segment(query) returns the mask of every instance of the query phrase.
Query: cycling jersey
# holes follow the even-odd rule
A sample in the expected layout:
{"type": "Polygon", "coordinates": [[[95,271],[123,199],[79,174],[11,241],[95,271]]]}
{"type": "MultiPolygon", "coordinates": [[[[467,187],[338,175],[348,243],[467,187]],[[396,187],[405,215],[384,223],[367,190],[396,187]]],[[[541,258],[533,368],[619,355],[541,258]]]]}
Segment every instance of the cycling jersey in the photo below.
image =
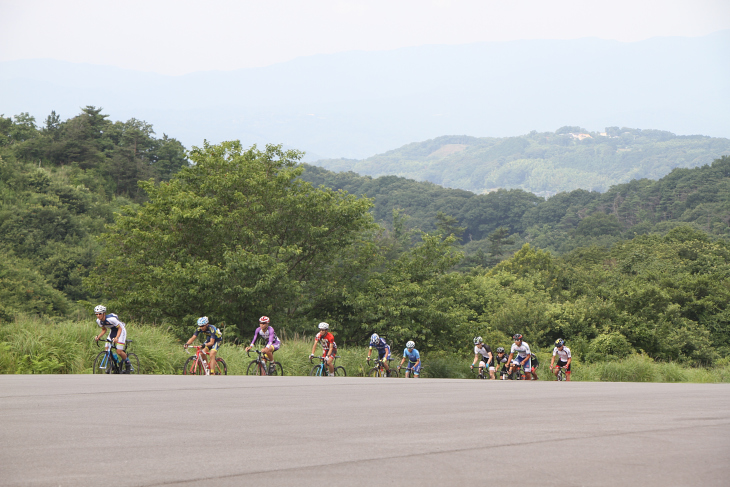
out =
{"type": "Polygon", "coordinates": [[[123,350],[126,339],[126,332],[125,323],[121,322],[116,314],[111,313],[106,315],[103,321],[97,318],[96,320],[99,327],[105,327],[110,329],[108,337],[110,339],[117,339],[116,349],[123,350]]]}
{"type": "Polygon", "coordinates": [[[518,357],[522,360],[528,357],[531,353],[529,346],[524,340],[520,346],[515,343],[512,344],[511,349],[511,354],[518,353],[518,357]]]}
{"type": "Polygon", "coordinates": [[[103,321],[97,318],[96,320],[99,327],[116,328],[118,327],[125,328],[125,323],[121,322],[116,314],[112,313],[105,315],[105,319],[103,321]]]}
{"type": "Polygon", "coordinates": [[[533,368],[537,368],[539,365],[538,359],[536,355],[532,354],[531,355],[531,363],[533,368]]]}
{"type": "Polygon", "coordinates": [[[267,327],[266,331],[262,331],[260,325],[255,331],[254,336],[252,340],[250,345],[253,346],[259,336],[261,338],[267,343],[265,347],[270,347],[274,349],[274,350],[278,350],[280,344],[280,340],[276,335],[274,330],[272,326],[267,327]]]}
{"type": "Polygon", "coordinates": [[[413,349],[412,353],[406,348],[403,353],[403,357],[408,359],[408,360],[410,364],[415,364],[419,359],[420,361],[420,355],[417,349],[413,349]]]}
{"type": "Polygon", "coordinates": [[[212,325],[208,325],[205,331],[199,328],[193,333],[196,338],[201,332],[204,335],[206,344],[212,338],[217,342],[222,341],[222,332],[216,327],[212,325]]]}
{"type": "Polygon", "coordinates": [[[379,338],[378,343],[371,343],[369,348],[372,350],[374,348],[377,350],[379,358],[381,360],[387,355],[390,359],[390,347],[383,338],[379,338]]]}
{"type": "Polygon", "coordinates": [[[323,332],[319,332],[315,338],[315,343],[319,342],[322,347],[323,351],[323,355],[326,355],[329,349],[331,344],[333,348],[333,355],[336,355],[337,346],[334,340],[334,336],[328,331],[323,334],[323,332]]]}
{"type": "Polygon", "coordinates": [[[491,348],[487,345],[483,343],[481,349],[477,346],[474,347],[474,351],[475,355],[477,354],[481,354],[484,358],[484,362],[488,364],[489,365],[493,365],[494,358],[494,354],[492,354],[492,358],[493,359],[488,362],[487,363],[488,355],[488,354],[493,353],[492,352],[491,348]]]}
{"type": "Polygon", "coordinates": [[[571,358],[571,352],[569,348],[565,346],[564,345],[562,350],[561,350],[556,347],[554,348],[552,356],[556,356],[557,355],[559,360],[567,363],[568,359],[571,358]]]}

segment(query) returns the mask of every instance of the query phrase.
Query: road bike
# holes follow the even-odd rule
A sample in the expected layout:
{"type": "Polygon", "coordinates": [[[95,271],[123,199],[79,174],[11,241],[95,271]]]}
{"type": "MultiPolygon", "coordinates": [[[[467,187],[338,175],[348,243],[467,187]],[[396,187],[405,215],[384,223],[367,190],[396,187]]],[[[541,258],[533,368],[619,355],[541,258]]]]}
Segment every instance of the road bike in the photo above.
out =
{"type": "Polygon", "coordinates": [[[567,380],[566,373],[567,366],[563,366],[561,367],[556,367],[559,369],[556,378],[559,381],[565,381],[567,380]]]}
{"type": "MultiPolygon", "coordinates": [[[[190,346],[186,348],[186,352],[189,354],[188,348],[195,348],[196,352],[194,356],[189,357],[184,364],[182,372],[183,375],[211,375],[211,372],[202,352],[203,346],[190,346]]],[[[227,363],[221,358],[216,356],[216,371],[214,375],[227,375],[227,363]]]]}
{"type": "Polygon", "coordinates": [[[505,380],[525,380],[525,373],[522,366],[521,366],[515,371],[510,374],[507,369],[503,367],[500,371],[500,379],[505,380]]]}
{"type": "MultiPolygon", "coordinates": [[[[375,366],[368,371],[368,376],[373,377],[384,377],[399,378],[399,373],[397,368],[389,367],[389,370],[385,368],[385,361],[379,358],[375,359],[375,366]]],[[[393,359],[388,358],[389,365],[393,359]]]]}
{"type": "MultiPolygon", "coordinates": [[[[126,364],[117,354],[115,345],[111,339],[106,339],[107,344],[105,350],[99,353],[95,359],[92,368],[93,374],[137,374],[141,373],[140,364],[139,360],[136,354],[127,351],[128,346],[133,342],[128,339],[124,345],[124,352],[127,352],[127,356],[130,364],[129,370],[125,370],[126,364]]],[[[99,342],[97,339],[96,343],[99,347],[99,342]]]]}
{"type": "Polygon", "coordinates": [[[478,379],[489,379],[490,377],[488,373],[487,374],[488,366],[479,366],[478,368],[478,372],[476,371],[472,368],[472,372],[476,373],[478,379]]]}
{"type": "MultiPolygon", "coordinates": [[[[278,362],[275,361],[269,362],[265,355],[259,350],[253,350],[258,354],[258,358],[251,361],[247,368],[247,375],[253,375],[262,376],[266,375],[273,376],[283,376],[284,374],[282,365],[278,362]]],[[[247,354],[250,358],[250,351],[247,351],[247,354]]]]}
{"type": "MultiPolygon", "coordinates": [[[[320,376],[327,377],[329,372],[326,362],[324,357],[319,357],[320,361],[320,364],[314,366],[310,372],[309,376],[320,376]]],[[[335,355],[333,363],[334,369],[334,375],[340,377],[346,377],[346,371],[344,367],[340,366],[334,366],[339,355],[335,355]]],[[[310,363],[314,363],[312,357],[310,357],[310,363]]]]}
{"type": "MultiPolygon", "coordinates": [[[[409,363],[405,370],[404,375],[405,378],[414,378],[415,376],[413,372],[413,368],[416,364],[411,364],[409,363]]],[[[423,371],[424,367],[422,364],[420,367],[419,373],[419,377],[423,377],[423,371]]],[[[400,364],[397,369],[399,371],[401,368],[400,364]]]]}

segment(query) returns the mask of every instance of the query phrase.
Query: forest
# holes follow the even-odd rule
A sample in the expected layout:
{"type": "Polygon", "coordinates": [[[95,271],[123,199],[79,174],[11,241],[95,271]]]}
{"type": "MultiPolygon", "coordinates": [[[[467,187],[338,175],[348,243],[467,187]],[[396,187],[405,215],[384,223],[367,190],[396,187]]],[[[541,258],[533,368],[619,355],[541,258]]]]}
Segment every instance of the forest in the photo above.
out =
{"type": "Polygon", "coordinates": [[[523,136],[502,138],[459,136],[444,136],[421,142],[414,143],[362,160],[334,159],[320,160],[313,164],[335,171],[353,171],[360,174],[374,176],[395,175],[479,193],[494,191],[498,189],[521,189],[544,197],[579,189],[604,192],[613,186],[639,179],[659,179],[675,168],[691,168],[704,165],[721,156],[730,154],[730,140],[697,135],[679,136],[667,131],[638,129],[625,127],[607,127],[604,132],[590,132],[578,126],[564,126],[553,132],[532,132],[523,136]]]}
{"type": "Polygon", "coordinates": [[[310,333],[319,321],[331,322],[339,344],[360,345],[375,331],[397,346],[413,338],[426,353],[462,351],[476,334],[493,344],[509,344],[511,334],[521,332],[536,350],[548,350],[556,338],[565,337],[577,357],[586,363],[642,355],[658,361],[697,365],[726,364],[730,353],[730,158],[723,157],[693,169],[675,169],[659,180],[641,179],[613,186],[605,192],[578,190],[544,198],[519,189],[502,189],[482,195],[392,176],[374,178],[349,172],[337,173],[300,163],[302,153],[275,145],[244,147],[236,141],[187,149],[164,133],[160,139],[144,121],[113,122],[97,107],[85,107],[80,114],[63,122],[53,113],[40,125],[26,114],[0,119],[0,244],[5,257],[0,263],[0,327],[28,314],[58,319],[89,317],[92,305],[102,302],[129,321],[166,329],[179,337],[188,336],[195,319],[204,314],[225,327],[230,343],[250,337],[260,315],[269,315],[280,330],[292,335],[310,333]]]}

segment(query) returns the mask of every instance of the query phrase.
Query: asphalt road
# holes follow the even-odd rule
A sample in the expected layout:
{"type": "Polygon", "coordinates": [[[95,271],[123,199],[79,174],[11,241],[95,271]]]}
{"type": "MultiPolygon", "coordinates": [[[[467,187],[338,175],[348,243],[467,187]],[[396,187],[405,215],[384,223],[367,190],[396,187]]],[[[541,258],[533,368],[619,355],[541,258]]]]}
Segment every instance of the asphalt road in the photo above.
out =
{"type": "Polygon", "coordinates": [[[472,486],[509,485],[544,486],[697,486],[730,485],[730,384],[678,384],[518,382],[464,380],[278,377],[116,376],[9,376],[0,376],[0,485],[20,486],[224,486],[257,485],[336,486],[345,485],[472,486]]]}

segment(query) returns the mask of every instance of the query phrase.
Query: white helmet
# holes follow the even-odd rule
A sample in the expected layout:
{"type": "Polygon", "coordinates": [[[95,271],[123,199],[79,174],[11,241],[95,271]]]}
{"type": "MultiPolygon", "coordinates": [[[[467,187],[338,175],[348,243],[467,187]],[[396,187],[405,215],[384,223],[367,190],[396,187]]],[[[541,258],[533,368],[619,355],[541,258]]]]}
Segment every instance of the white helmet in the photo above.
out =
{"type": "Polygon", "coordinates": [[[370,342],[371,344],[375,344],[379,342],[380,338],[378,334],[374,333],[375,334],[372,334],[370,338],[370,342]]]}
{"type": "Polygon", "coordinates": [[[320,330],[328,330],[329,328],[329,324],[325,322],[320,322],[318,326],[320,330]]]}
{"type": "Polygon", "coordinates": [[[408,341],[406,344],[406,348],[415,348],[415,344],[414,341],[408,341]]]}
{"type": "Polygon", "coordinates": [[[94,308],[94,313],[105,313],[106,311],[106,307],[102,305],[99,305],[94,308]]]}
{"type": "Polygon", "coordinates": [[[209,321],[208,317],[204,316],[202,317],[200,317],[197,321],[197,326],[200,327],[207,325],[209,322],[209,321]]]}
{"type": "Polygon", "coordinates": [[[473,339],[474,344],[477,345],[483,343],[483,340],[481,336],[478,336],[473,339]]]}

